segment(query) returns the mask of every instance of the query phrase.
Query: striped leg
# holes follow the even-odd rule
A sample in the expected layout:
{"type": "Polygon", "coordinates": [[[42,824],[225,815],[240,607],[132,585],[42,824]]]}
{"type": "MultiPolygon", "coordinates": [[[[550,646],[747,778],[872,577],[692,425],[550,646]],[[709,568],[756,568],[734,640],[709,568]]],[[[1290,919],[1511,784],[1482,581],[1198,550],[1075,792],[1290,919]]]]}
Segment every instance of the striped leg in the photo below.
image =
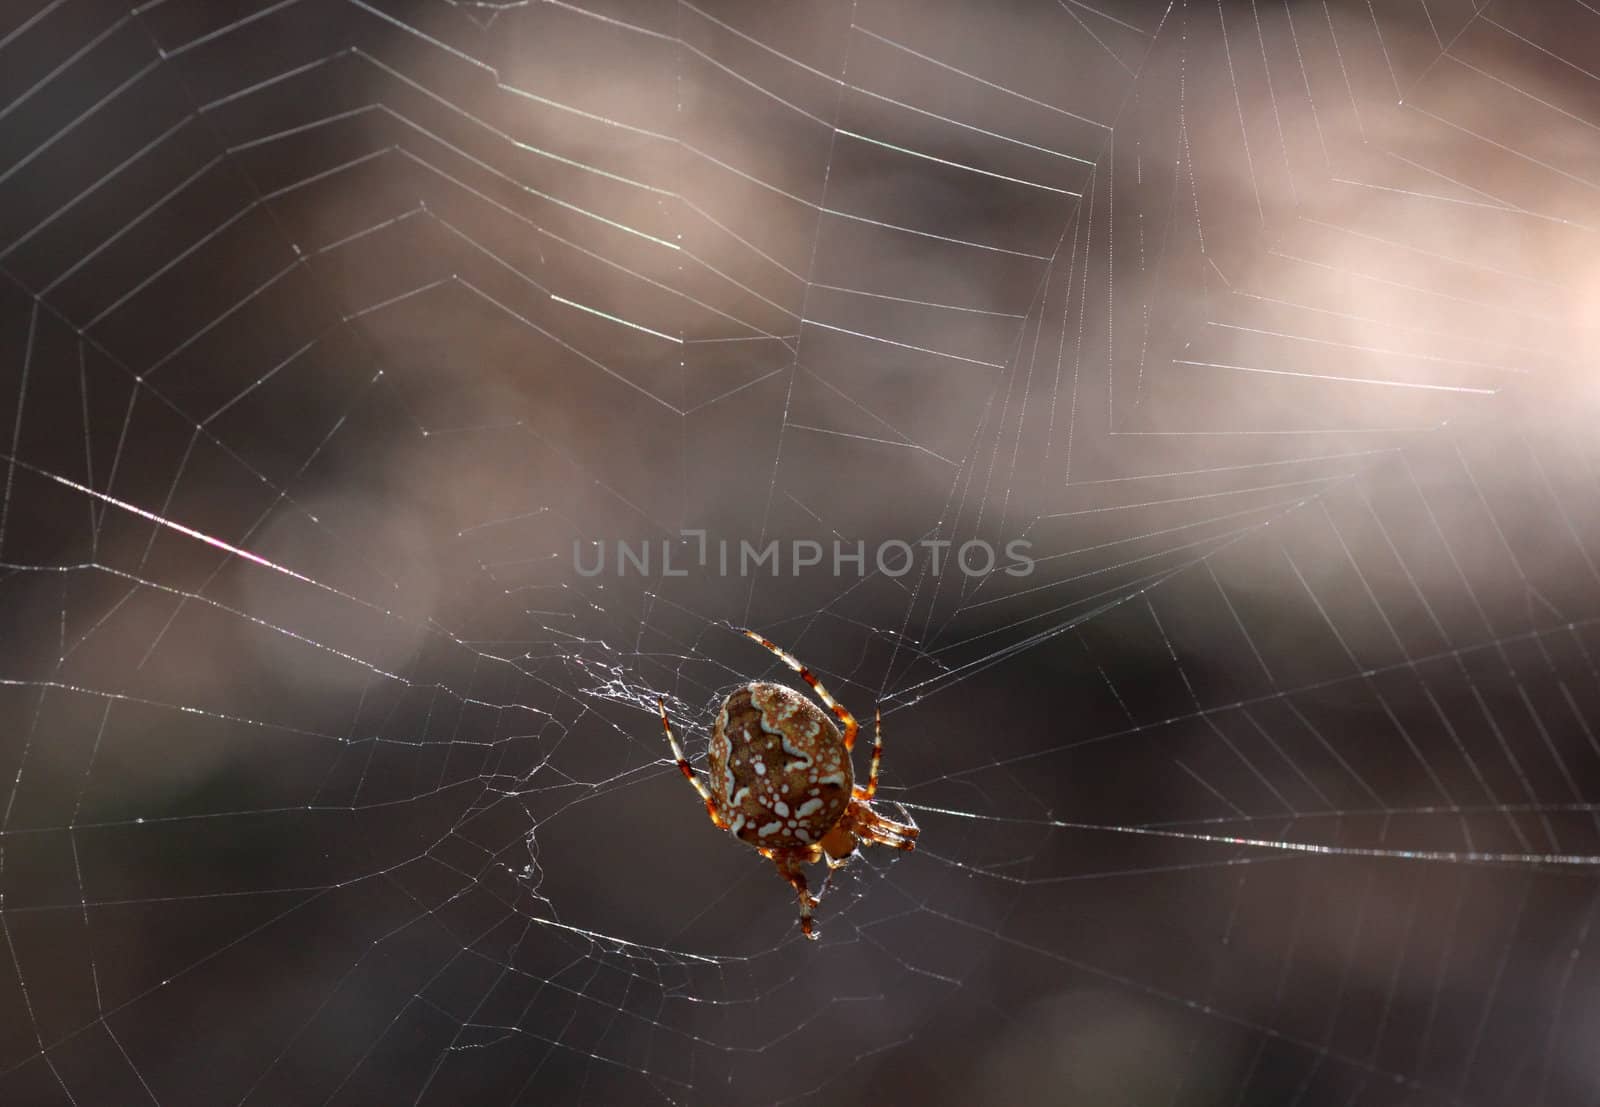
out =
{"type": "Polygon", "coordinates": [[[817,940],[820,933],[815,929],[812,917],[813,909],[819,900],[809,892],[806,878],[801,867],[803,861],[801,856],[791,851],[761,851],[774,861],[779,872],[794,888],[798,897],[800,926],[805,937],[810,940],[817,940]]]}
{"type": "Polygon", "coordinates": [[[813,690],[826,706],[830,708],[844,726],[843,741],[847,750],[853,749],[858,729],[858,723],[852,714],[832,697],[808,668],[792,655],[754,631],[742,628],[742,633],[767,648],[798,674],[813,690]]]}
{"type": "Polygon", "coordinates": [[[658,703],[663,729],[679,770],[703,800],[711,820],[718,828],[727,829],[729,824],[720,813],[711,794],[695,774],[690,764],[684,755],[671,729],[666,710],[664,698],[659,698],[658,703]]]}
{"type": "Polygon", "coordinates": [[[868,781],[862,792],[861,799],[869,802],[873,799],[878,784],[882,753],[881,710],[875,710],[875,728],[868,781]]]}

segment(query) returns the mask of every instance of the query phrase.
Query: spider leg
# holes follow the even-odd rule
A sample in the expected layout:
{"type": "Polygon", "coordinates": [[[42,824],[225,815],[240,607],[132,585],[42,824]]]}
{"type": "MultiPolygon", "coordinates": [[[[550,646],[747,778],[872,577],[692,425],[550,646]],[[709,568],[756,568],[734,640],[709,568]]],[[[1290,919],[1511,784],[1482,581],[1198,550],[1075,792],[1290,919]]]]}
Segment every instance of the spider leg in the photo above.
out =
{"type": "Polygon", "coordinates": [[[692,786],[704,802],[711,821],[721,829],[728,829],[729,824],[720,813],[710,792],[695,774],[690,764],[684,755],[671,729],[666,710],[664,698],[658,698],[658,706],[664,731],[679,770],[692,786]]]}
{"type": "Polygon", "coordinates": [[[834,700],[812,672],[795,657],[754,631],[741,628],[746,636],[766,647],[799,675],[838,718],[844,726],[843,739],[846,750],[852,750],[859,727],[857,721],[850,711],[834,700]]]}
{"type": "Polygon", "coordinates": [[[875,727],[868,782],[863,790],[862,799],[870,802],[875,794],[878,783],[882,753],[881,710],[875,710],[875,727]]]}
{"type": "Polygon", "coordinates": [[[863,841],[872,844],[887,845],[903,851],[910,851],[916,848],[915,842],[919,832],[917,828],[885,821],[886,825],[878,826],[862,826],[857,828],[857,832],[863,841]]]}
{"type": "Polygon", "coordinates": [[[907,851],[913,850],[921,830],[913,823],[901,823],[879,814],[869,804],[853,799],[848,810],[848,816],[852,831],[863,843],[885,845],[907,851]]]}
{"type": "Polygon", "coordinates": [[[784,877],[796,891],[798,897],[800,926],[805,937],[810,940],[817,940],[820,934],[813,925],[812,912],[818,900],[809,892],[806,879],[801,867],[802,859],[791,852],[777,853],[770,851],[762,851],[774,861],[780,875],[784,877]]]}
{"type": "Polygon", "coordinates": [[[849,853],[837,858],[828,854],[824,854],[824,859],[830,871],[830,880],[832,871],[845,867],[854,859],[860,855],[859,847],[849,853]]]}
{"type": "Polygon", "coordinates": [[[857,857],[861,856],[861,844],[852,834],[850,852],[836,857],[826,851],[822,851],[822,861],[826,861],[829,869],[842,869],[857,857]]]}
{"type": "Polygon", "coordinates": [[[816,898],[819,904],[831,890],[835,874],[838,870],[844,867],[857,853],[853,853],[837,860],[825,854],[822,858],[827,861],[828,870],[822,885],[817,894],[816,898]]]}

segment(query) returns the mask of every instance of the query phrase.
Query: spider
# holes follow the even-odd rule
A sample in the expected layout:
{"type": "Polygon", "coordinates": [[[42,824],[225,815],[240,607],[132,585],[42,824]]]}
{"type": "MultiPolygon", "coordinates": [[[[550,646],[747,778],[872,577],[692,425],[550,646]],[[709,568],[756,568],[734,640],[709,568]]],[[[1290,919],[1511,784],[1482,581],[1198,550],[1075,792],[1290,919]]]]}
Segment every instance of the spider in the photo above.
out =
{"type": "Polygon", "coordinates": [[[803,867],[825,859],[832,871],[856,855],[862,842],[912,851],[920,829],[913,823],[898,823],[875,812],[871,803],[877,788],[882,751],[881,714],[876,712],[870,774],[865,786],[854,785],[850,755],[859,728],[855,717],[826,691],[814,674],[793,656],[755,632],[744,630],[746,636],[761,644],[797,672],[845,727],[842,735],[831,719],[800,693],[784,685],[754,681],[735,690],[725,699],[717,716],[708,747],[710,789],[695,774],[673,734],[663,698],[658,701],[663,729],[679,770],[703,800],[712,823],[755,848],[798,893],[800,929],[808,940],[820,937],[811,917],[818,899],[809,892],[803,867]]]}

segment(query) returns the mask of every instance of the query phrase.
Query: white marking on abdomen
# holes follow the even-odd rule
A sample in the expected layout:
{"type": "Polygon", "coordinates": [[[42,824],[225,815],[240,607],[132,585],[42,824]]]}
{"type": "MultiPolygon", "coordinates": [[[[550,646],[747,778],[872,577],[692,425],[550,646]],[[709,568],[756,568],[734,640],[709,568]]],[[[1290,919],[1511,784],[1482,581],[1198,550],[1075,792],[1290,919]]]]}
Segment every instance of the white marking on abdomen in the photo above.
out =
{"type": "Polygon", "coordinates": [[[810,754],[792,745],[786,733],[781,740],[781,746],[784,752],[796,759],[787,765],[785,769],[809,769],[813,763],[813,759],[810,754]]]}

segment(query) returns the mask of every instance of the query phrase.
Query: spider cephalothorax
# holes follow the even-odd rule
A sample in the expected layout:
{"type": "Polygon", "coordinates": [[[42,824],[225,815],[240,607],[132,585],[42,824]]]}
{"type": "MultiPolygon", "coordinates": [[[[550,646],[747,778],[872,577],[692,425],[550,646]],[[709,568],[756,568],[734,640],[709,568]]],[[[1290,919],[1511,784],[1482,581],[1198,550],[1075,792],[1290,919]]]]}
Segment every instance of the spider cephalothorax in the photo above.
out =
{"type": "Polygon", "coordinates": [[[696,776],[673,735],[663,701],[659,704],[662,724],[679,769],[704,800],[710,819],[770,859],[799,896],[801,929],[807,938],[817,938],[811,914],[817,900],[809,891],[802,867],[824,860],[835,868],[854,854],[861,843],[890,845],[903,850],[915,849],[918,827],[885,818],[872,808],[881,762],[881,717],[876,719],[870,774],[866,786],[855,786],[850,756],[859,727],[853,715],[834,700],[805,665],[760,635],[744,630],[795,670],[845,726],[842,734],[825,713],[799,693],[783,685],[756,681],[738,688],[726,698],[718,714],[709,744],[710,790],[696,776]]]}

